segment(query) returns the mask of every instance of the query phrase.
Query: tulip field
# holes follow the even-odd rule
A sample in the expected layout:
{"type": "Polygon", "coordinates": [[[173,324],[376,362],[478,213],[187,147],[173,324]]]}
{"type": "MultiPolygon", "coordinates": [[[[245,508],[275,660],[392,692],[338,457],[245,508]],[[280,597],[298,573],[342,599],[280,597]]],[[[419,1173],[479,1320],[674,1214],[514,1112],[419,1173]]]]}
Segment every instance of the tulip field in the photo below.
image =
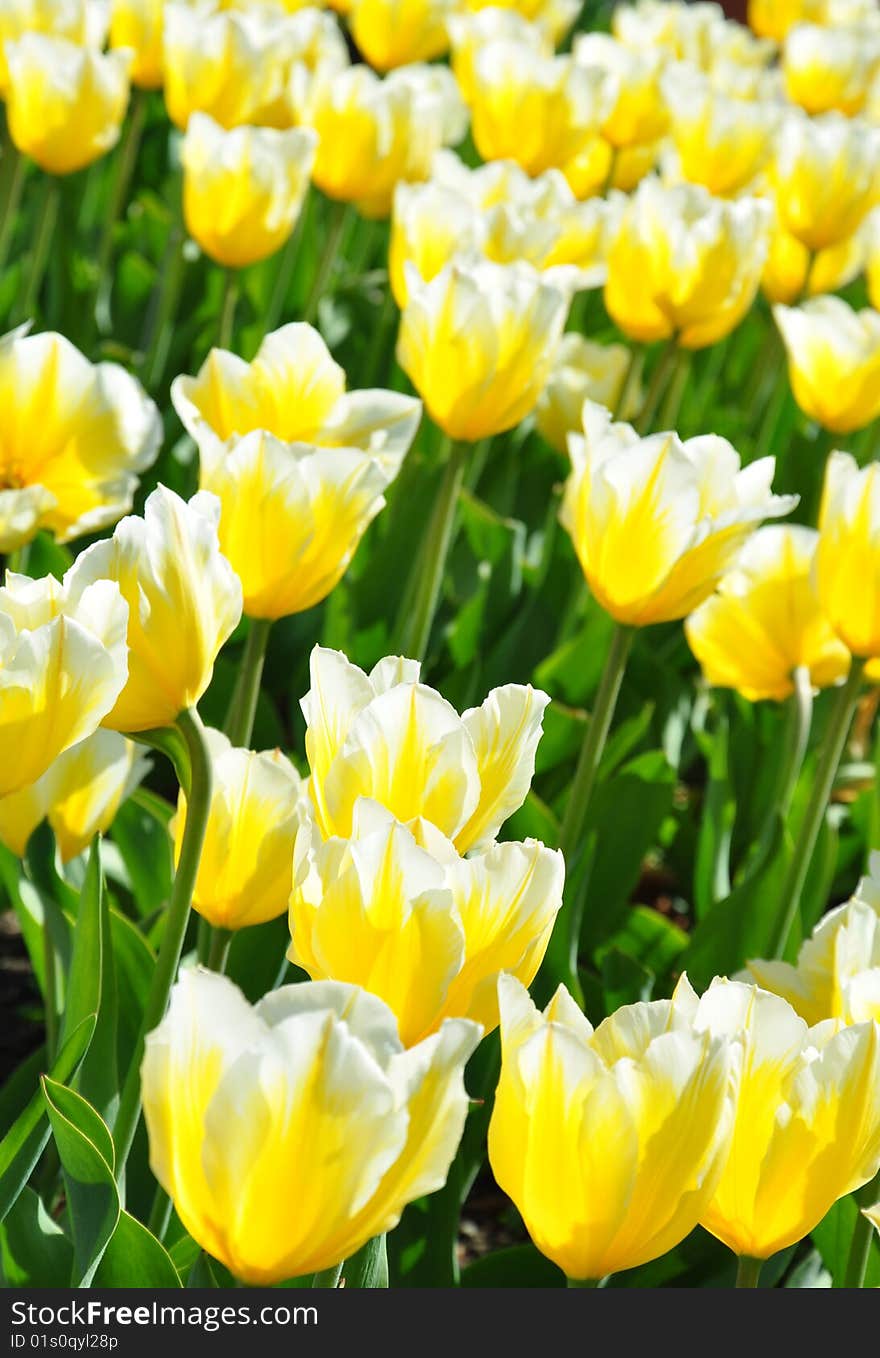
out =
{"type": "Polygon", "coordinates": [[[876,0],[752,0],[740,6],[660,0],[328,0],[0,0],[0,1275],[9,1289],[880,1287],[880,3],[876,0]]]}

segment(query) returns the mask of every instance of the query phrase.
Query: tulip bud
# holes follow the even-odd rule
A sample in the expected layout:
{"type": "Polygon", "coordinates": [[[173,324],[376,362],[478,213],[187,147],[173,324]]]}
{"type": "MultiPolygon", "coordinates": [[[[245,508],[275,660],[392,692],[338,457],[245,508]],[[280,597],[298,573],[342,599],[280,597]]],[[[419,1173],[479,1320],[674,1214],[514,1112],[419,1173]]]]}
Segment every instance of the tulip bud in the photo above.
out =
{"type": "MultiPolygon", "coordinates": [[[[617,411],[632,359],[631,351],[622,344],[597,344],[572,331],[562,336],[548,382],[538,400],[535,411],[537,428],[544,438],[560,453],[566,454],[568,434],[581,431],[584,402],[588,400],[617,411]]],[[[642,404],[641,388],[637,383],[619,410],[620,417],[624,419],[637,414],[642,404]]]]}
{"type": "Polygon", "coordinates": [[[782,65],[787,96],[812,116],[835,110],[849,116],[863,112],[869,91],[880,70],[880,32],[858,27],[831,28],[817,24],[801,24],[789,32],[785,41],[782,65]]]}
{"type": "Polygon", "coordinates": [[[771,171],[780,225],[812,252],[823,251],[851,237],[880,198],[880,130],[833,112],[812,120],[800,112],[789,114],[783,122],[771,171]]]}
{"type": "Polygon", "coordinates": [[[411,63],[427,61],[442,55],[448,49],[447,21],[457,4],[457,0],[352,0],[349,10],[352,35],[359,50],[372,67],[382,72],[411,63]]]}
{"type": "Polygon", "coordinates": [[[20,38],[29,33],[64,39],[79,46],[99,49],[103,46],[105,34],[105,17],[102,6],[90,0],[4,0],[0,13],[0,96],[6,99],[8,87],[6,43],[20,38]]]}
{"type": "Polygon", "coordinates": [[[0,405],[6,413],[0,433],[0,552],[10,552],[30,541],[41,528],[50,531],[63,543],[111,525],[130,508],[140,473],[154,463],[162,438],[159,412],[137,381],[117,364],[104,362],[93,365],[60,333],[28,335],[24,326],[0,338],[0,405]]]}
{"type": "Polygon", "coordinates": [[[609,145],[616,149],[656,142],[667,130],[668,115],[660,84],[661,71],[665,63],[665,55],[656,49],[636,50],[628,47],[612,36],[600,33],[588,33],[577,36],[572,49],[575,62],[586,70],[594,68],[607,72],[611,78],[613,91],[609,109],[601,125],[601,135],[609,145]]]}
{"type": "Polygon", "coordinates": [[[190,118],[182,147],[184,215],[188,231],[211,258],[226,267],[241,268],[265,259],[277,252],[292,233],[302,207],[316,151],[316,135],[308,129],[277,131],[271,128],[239,127],[227,132],[205,114],[196,113],[190,118]]]}
{"type": "Polygon", "coordinates": [[[793,304],[805,296],[819,296],[839,290],[858,276],[865,264],[869,223],[868,218],[857,231],[834,245],[813,253],[781,225],[777,214],[771,232],[770,245],[761,280],[761,289],[766,298],[773,303],[793,304]]]}
{"type": "Polygon", "coordinates": [[[638,626],[684,617],[709,596],[722,576],[729,570],[752,530],[764,518],[785,515],[797,504],[797,496],[774,496],[770,489],[776,460],[766,457],[741,470],[738,454],[725,439],[710,434],[681,442],[673,432],[641,438],[626,424],[612,424],[608,412],[587,402],[583,411],[584,436],[570,435],[568,444],[573,468],[566,485],[560,518],[572,539],[589,587],[600,605],[620,623],[638,626]]]}
{"type": "Polygon", "coordinates": [[[755,34],[780,42],[784,39],[791,28],[802,23],[822,19],[824,12],[824,0],[748,0],[748,23],[755,34]]]}
{"type": "Polygon", "coordinates": [[[880,314],[867,308],[857,313],[840,298],[825,296],[812,299],[798,308],[774,307],[774,314],[787,350],[790,381],[795,398],[803,412],[827,429],[839,433],[848,433],[870,424],[880,413],[880,314]]]}
{"type": "Polygon", "coordinates": [[[663,91],[671,114],[670,135],[674,152],[673,165],[680,178],[704,186],[711,194],[722,197],[736,196],[754,185],[771,154],[773,130],[778,119],[773,105],[766,101],[756,102],[730,97],[714,88],[708,76],[681,64],[668,67],[663,78],[663,91]]]}
{"type": "Polygon", "coordinates": [[[104,53],[63,39],[29,32],[16,42],[7,42],[5,50],[8,69],[7,116],[10,137],[18,150],[32,158],[45,171],[55,176],[76,172],[102,156],[116,144],[129,101],[129,71],[132,53],[128,50],[104,53]]]}
{"type": "Polygon", "coordinates": [[[439,1032],[407,1052],[401,1048],[393,1016],[381,1001],[351,986],[329,983],[290,985],[270,993],[253,1009],[228,978],[201,971],[184,971],[173,991],[167,1016],[147,1039],[142,1071],[144,1112],[149,1136],[151,1167],[191,1236],[242,1281],[263,1286],[328,1268],[351,1256],[368,1240],[395,1227],[406,1203],[443,1187],[468,1111],[462,1071],[481,1034],[477,1025],[461,1020],[448,1020],[439,1032]]]}
{"type": "Polygon", "coordinates": [[[478,78],[476,72],[476,59],[481,49],[490,42],[512,43],[531,48],[536,57],[545,60],[553,58],[555,45],[547,29],[539,23],[532,23],[516,9],[501,8],[494,5],[472,12],[467,10],[449,15],[448,28],[451,47],[451,66],[464,99],[469,106],[473,104],[478,94],[478,78]]]}
{"type": "Polygon", "coordinates": [[[816,580],[820,603],[835,632],[854,655],[865,658],[880,658],[880,473],[880,464],[873,462],[861,470],[849,454],[835,450],[828,459],[819,521],[819,540],[816,562],[816,580]]]}
{"type": "Polygon", "coordinates": [[[160,89],[163,83],[163,18],[164,0],[111,0],[109,42],[112,49],[128,48],[134,53],[130,74],[132,83],[144,89],[160,89]]]}
{"type": "Polygon", "coordinates": [[[128,606],[129,679],[103,724],[118,731],[135,732],[171,725],[182,711],[195,705],[210,683],[216,655],[241,618],[241,583],[220,551],[217,537],[218,501],[203,491],[186,502],[161,484],[147,499],[143,517],[128,516],[118,524],[112,537],[90,546],[76,561],[76,578],[80,588],[92,581],[116,581],[128,606]]]}

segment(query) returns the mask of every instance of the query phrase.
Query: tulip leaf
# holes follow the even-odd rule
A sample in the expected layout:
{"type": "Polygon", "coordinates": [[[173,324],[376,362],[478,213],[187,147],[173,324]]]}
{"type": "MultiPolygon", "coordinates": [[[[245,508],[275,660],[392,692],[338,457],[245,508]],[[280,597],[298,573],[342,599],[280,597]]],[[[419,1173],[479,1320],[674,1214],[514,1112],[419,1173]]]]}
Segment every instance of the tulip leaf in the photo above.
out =
{"type": "Polygon", "coordinates": [[[661,978],[669,975],[688,946],[689,940],[687,933],[659,911],[642,906],[635,906],[628,911],[623,926],[597,952],[597,961],[601,962],[607,949],[614,949],[637,962],[656,977],[661,978]]]}
{"type": "Polygon", "coordinates": [[[0,1090],[0,1139],[5,1136],[32,1096],[40,1075],[45,1070],[47,1062],[45,1045],[42,1045],[26,1057],[7,1078],[0,1090]]]}
{"type": "Polygon", "coordinates": [[[97,1112],[74,1090],[43,1077],[42,1086],[54,1138],[62,1166],[66,1201],[74,1252],[71,1286],[90,1287],[104,1252],[115,1230],[120,1217],[120,1199],[113,1172],[113,1143],[109,1130],[97,1112]]]}
{"type": "Polygon", "coordinates": [[[100,839],[96,836],[91,847],[86,874],[79,900],[62,1032],[62,1039],[86,1014],[96,1012],[99,1018],[91,1044],[78,1075],[78,1089],[104,1116],[112,1118],[118,1098],[116,1010],[116,980],[107,901],[101,871],[100,839]]]}
{"type": "Polygon", "coordinates": [[[8,1287],[67,1287],[73,1263],[73,1247],[61,1228],[50,1216],[38,1194],[26,1185],[0,1226],[0,1264],[4,1284],[8,1287]]]}
{"type": "MultiPolygon", "coordinates": [[[[19,1115],[0,1144],[0,1221],[4,1218],[28,1179],[49,1137],[50,1129],[46,1121],[46,1107],[39,1089],[19,1115]]],[[[90,1044],[97,1020],[97,1015],[88,1015],[64,1043],[51,1069],[52,1079],[66,1082],[74,1076],[90,1044]]]]}
{"type": "Polygon", "coordinates": [[[566,1279],[561,1270],[530,1242],[495,1250],[475,1260],[462,1270],[461,1283],[462,1288],[488,1288],[501,1287],[525,1288],[566,1287],[566,1279]]]}
{"type": "Polygon", "coordinates": [[[148,789],[139,788],[117,811],[111,830],[112,838],[119,851],[126,869],[137,910],[144,917],[162,908],[170,897],[173,874],[172,848],[168,825],[174,808],[148,789]]]}
{"type": "Polygon", "coordinates": [[[120,1069],[124,1069],[135,1046],[155,964],[155,957],[143,934],[127,917],[112,909],[108,913],[117,989],[118,1064],[120,1069]]]}
{"type": "Polygon", "coordinates": [[[68,916],[74,915],[77,907],[77,893],[59,872],[57,866],[57,847],[54,834],[47,820],[43,820],[30,836],[25,851],[24,860],[28,876],[41,894],[56,902],[68,916]]]}
{"type": "Polygon", "coordinates": [[[729,759],[730,723],[725,713],[721,718],[711,741],[708,762],[708,780],[703,800],[694,866],[693,893],[695,915],[698,920],[704,917],[714,904],[731,893],[730,856],[736,812],[736,805],[729,775],[729,759]]]}
{"type": "Polygon", "coordinates": [[[138,1220],[123,1209],[94,1274],[93,1287],[180,1288],[181,1282],[170,1256],[159,1240],[138,1220]]]}
{"type": "Polygon", "coordinates": [[[343,1268],[342,1278],[347,1289],[368,1289],[387,1288],[389,1284],[386,1238],[384,1234],[367,1241],[364,1246],[346,1261],[343,1268]]]}
{"type": "MultiPolygon", "coordinates": [[[[859,1216],[859,1208],[854,1197],[850,1195],[838,1201],[811,1233],[811,1238],[832,1278],[832,1286],[837,1289],[843,1287],[853,1236],[859,1216]]],[[[880,1288],[880,1241],[873,1230],[864,1284],[868,1288],[880,1288]]]]}
{"type": "Polygon", "coordinates": [[[212,1266],[212,1262],[203,1250],[198,1250],[196,1257],[187,1273],[185,1287],[190,1288],[218,1288],[219,1285],[212,1266]]]}

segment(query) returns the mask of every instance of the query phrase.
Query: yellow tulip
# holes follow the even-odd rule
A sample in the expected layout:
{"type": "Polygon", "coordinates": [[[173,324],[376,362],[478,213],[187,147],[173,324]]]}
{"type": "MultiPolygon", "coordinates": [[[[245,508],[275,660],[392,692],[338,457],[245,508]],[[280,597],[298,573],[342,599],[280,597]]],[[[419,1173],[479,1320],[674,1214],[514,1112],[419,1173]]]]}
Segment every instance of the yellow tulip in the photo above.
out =
{"type": "Polygon", "coordinates": [[[98,50],[39,33],[26,33],[19,41],[5,43],[8,76],[6,96],[9,135],[19,151],[31,157],[44,170],[55,176],[76,172],[102,156],[116,144],[129,100],[130,51],[114,51],[104,54],[98,50]]]}
{"type": "Polygon", "coordinates": [[[703,185],[714,195],[722,197],[735,196],[749,189],[756,181],[769,157],[776,118],[774,105],[733,98],[713,88],[708,76],[677,63],[664,73],[663,90],[671,116],[670,134],[677,174],[684,180],[703,185]]]}
{"type": "Polygon", "coordinates": [[[473,140],[483,160],[512,159],[533,176],[551,168],[562,168],[596,136],[612,107],[617,85],[605,70],[581,67],[570,57],[542,57],[528,44],[512,41],[491,41],[480,47],[474,57],[474,87],[471,108],[473,140]]]}
{"type": "Polygon", "coordinates": [[[863,232],[863,238],[867,287],[870,302],[875,311],[880,311],[880,212],[875,212],[867,219],[863,232]]]}
{"type": "Polygon", "coordinates": [[[812,21],[819,22],[824,18],[825,0],[748,0],[748,22],[752,30],[759,36],[781,42],[786,36],[790,29],[797,25],[812,21]]]}
{"type": "Polygon", "coordinates": [[[635,415],[641,407],[642,397],[640,383],[633,387],[622,407],[618,409],[632,358],[632,352],[622,344],[599,344],[573,332],[564,334],[558,348],[549,379],[538,400],[535,411],[537,428],[550,445],[563,454],[567,452],[567,435],[581,430],[584,401],[588,400],[618,412],[622,420],[635,415]]]}
{"type": "Polygon", "coordinates": [[[608,411],[589,403],[583,408],[584,436],[569,435],[568,446],[573,468],[567,481],[560,518],[571,536],[588,584],[600,605],[620,623],[641,626],[684,617],[705,600],[732,565],[753,529],[762,519],[786,514],[797,504],[797,496],[774,496],[770,490],[776,461],[765,457],[741,470],[738,454],[725,439],[710,434],[681,442],[673,432],[641,438],[626,424],[612,424],[608,411]]]}
{"type": "Polygon", "coordinates": [[[734,329],[750,308],[758,288],[768,246],[771,211],[768,204],[752,197],[732,201],[715,198],[699,185],[685,184],[666,187],[652,177],[639,184],[608,246],[605,303],[611,317],[628,336],[645,342],[674,336],[684,348],[700,348],[718,341],[734,329]]]}
{"type": "Polygon", "coordinates": [[[867,221],[854,233],[833,246],[814,253],[782,227],[776,215],[772,228],[769,249],[761,281],[761,290],[770,302],[789,304],[799,301],[804,295],[816,296],[837,291],[853,280],[863,269],[867,248],[867,221]]]}
{"type": "Polygon", "coordinates": [[[618,5],[613,13],[612,30],[616,38],[637,49],[661,48],[676,58],[691,62],[708,72],[722,62],[735,63],[744,67],[766,67],[776,54],[776,43],[753,35],[738,22],[726,20],[721,5],[713,3],[669,3],[665,0],[638,0],[634,5],[618,5]]]}
{"type": "Polygon", "coordinates": [[[608,34],[590,33],[577,36],[572,49],[575,62],[586,69],[595,68],[606,71],[611,77],[613,92],[608,110],[601,124],[601,136],[616,150],[657,141],[667,131],[668,117],[665,100],[661,91],[661,73],[666,60],[665,54],[656,49],[634,50],[608,34]]]}
{"type": "Polygon", "coordinates": [[[221,127],[228,129],[247,124],[286,127],[292,119],[286,93],[294,47],[289,20],[270,11],[223,11],[207,13],[186,3],[166,3],[164,11],[163,61],[165,102],[169,118],[184,131],[193,112],[208,113],[221,127]]]}
{"type": "Polygon", "coordinates": [[[0,742],[11,755],[0,765],[0,797],[6,797],[37,781],[61,754],[93,733],[112,708],[127,680],[126,632],[128,609],[116,584],[106,579],[89,580],[80,556],[60,583],[51,576],[36,580],[8,572],[0,594],[0,742]]]}
{"type": "Polygon", "coordinates": [[[780,961],[753,959],[748,963],[748,974],[763,988],[783,997],[809,1025],[831,1018],[849,1024],[880,1019],[880,855],[875,851],[870,854],[869,875],[861,879],[854,894],[847,902],[824,915],[799,950],[796,966],[780,961]]]}
{"type": "Polygon", "coordinates": [[[261,429],[282,442],[311,444],[329,448],[360,448],[379,459],[391,474],[396,472],[418,428],[420,403],[408,396],[380,389],[346,392],[346,372],[334,361],[319,331],[304,323],[290,323],[266,336],[250,364],[228,351],[213,348],[195,377],[180,376],[172,383],[171,398],[180,419],[203,453],[206,448],[261,429]]]}
{"type": "Polygon", "coordinates": [[[786,37],[782,64],[786,92],[790,100],[814,115],[836,110],[849,116],[862,112],[870,89],[880,69],[880,31],[862,27],[835,29],[813,24],[802,24],[790,31],[786,37]]]}
{"type": "Polygon", "coordinates": [[[241,584],[219,549],[217,535],[218,501],[204,491],[186,502],[161,484],[147,499],[143,517],[128,516],[118,524],[112,537],[94,544],[78,557],[75,569],[81,586],[92,581],[116,581],[129,607],[127,638],[129,650],[128,679],[114,706],[103,719],[105,727],[129,733],[171,725],[182,711],[195,705],[210,683],[216,655],[241,618],[241,584]]]}
{"type": "Polygon", "coordinates": [[[326,79],[349,66],[350,60],[347,45],[335,15],[310,6],[292,13],[285,26],[285,39],[289,43],[290,67],[286,93],[291,123],[302,124],[312,87],[316,80],[326,79]]]}
{"type": "Polygon", "coordinates": [[[673,1248],[695,1227],[711,1199],[726,1159],[731,1125],[729,1045],[694,1031],[674,1000],[635,1004],[619,1010],[594,1030],[562,985],[542,1015],[517,980],[503,976],[499,984],[502,1050],[502,1068],[489,1130],[489,1158],[495,1178],[517,1207],[536,1246],[573,1279],[595,1279],[648,1262],[673,1248]]]}
{"type": "Polygon", "coordinates": [[[629,192],[655,168],[662,142],[635,145],[616,152],[602,136],[591,137],[583,149],[561,168],[570,187],[578,199],[587,199],[611,189],[629,192]]]}
{"type": "Polygon", "coordinates": [[[311,688],[301,704],[306,721],[306,752],[311,773],[309,792],[322,836],[351,837],[357,799],[366,797],[378,803],[404,824],[419,818],[429,822],[451,840],[459,854],[494,841],[502,825],[523,803],[529,790],[547,695],[530,687],[511,684],[491,691],[481,706],[459,715],[438,693],[419,682],[419,663],[387,656],[367,675],[339,652],[315,646],[311,656],[311,688]]]}
{"type": "Polygon", "coordinates": [[[98,730],[59,756],[35,783],[0,800],[0,840],[18,856],[23,856],[29,838],[40,823],[47,818],[53,831],[62,861],[66,863],[86,849],[95,835],[109,829],[121,804],[140,782],[149,766],[148,761],[138,755],[138,747],[114,731],[98,730]]]}
{"type": "Polygon", "coordinates": [[[783,120],[771,171],[780,226],[813,253],[830,248],[850,238],[880,199],[880,130],[833,112],[811,120],[801,112],[791,113],[783,120]]]}
{"type": "Polygon", "coordinates": [[[430,181],[423,184],[398,184],[394,192],[389,251],[389,278],[395,301],[402,310],[408,302],[407,263],[423,282],[429,282],[458,254],[478,253],[486,232],[483,216],[474,204],[453,188],[430,181]]]}
{"type": "MultiPolygon", "coordinates": [[[[258,753],[233,747],[221,732],[209,729],[206,734],[213,775],[212,792],[205,840],[200,859],[192,903],[195,910],[217,928],[236,930],[268,921],[286,912],[291,886],[292,856],[304,800],[303,783],[291,762],[278,750],[258,753]]],[[[188,804],[181,790],[176,815],[170,826],[174,841],[175,863],[180,858],[188,804]]]]}
{"type": "Polygon", "coordinates": [[[694,1027],[741,1047],[742,1057],[730,1154],[712,1200],[701,1216],[701,1224],[738,1255],[761,1260],[801,1240],[820,1222],[835,1202],[871,1179],[880,1164],[880,1024],[866,1023],[842,1028],[833,1021],[809,1028],[784,999],[743,983],[724,980],[714,982],[695,1008],[694,1027]]]}
{"type": "Polygon", "coordinates": [[[558,46],[580,12],[579,0],[464,0],[462,11],[466,17],[469,11],[479,18],[486,16],[487,9],[493,12],[498,9],[526,22],[534,29],[546,34],[553,47],[558,46]]]}
{"type": "Polygon", "coordinates": [[[241,268],[268,258],[278,251],[292,233],[301,210],[316,152],[316,136],[311,130],[297,128],[284,131],[257,127],[240,127],[226,131],[206,114],[194,113],[190,119],[182,146],[184,216],[188,230],[208,256],[226,267],[241,268]]]}
{"type": "Polygon", "coordinates": [[[109,39],[111,48],[129,48],[134,54],[130,72],[132,84],[145,89],[159,89],[163,83],[163,18],[164,0],[111,0],[109,39]]]}
{"type": "Polygon", "coordinates": [[[114,363],[91,364],[64,336],[54,333],[27,335],[25,326],[0,338],[0,404],[5,414],[0,426],[0,552],[10,552],[30,541],[40,529],[47,529],[62,543],[109,526],[130,509],[140,473],[154,462],[161,442],[161,420],[157,409],[135,378],[114,363]]]}
{"type": "Polygon", "coordinates": [[[850,668],[850,655],[821,611],[812,574],[819,535],[813,530],[795,525],[776,525],[758,529],[745,544],[732,571],[721,580],[717,591],[686,620],[686,636],[709,684],[735,689],[750,701],[786,699],[794,690],[794,674],[797,669],[807,670],[812,687],[824,688],[844,680],[850,668]]]}
{"type": "Polygon", "coordinates": [[[798,308],[774,307],[774,315],[787,350],[790,380],[795,399],[804,413],[828,429],[838,433],[846,433],[865,427],[880,414],[880,314],[867,308],[857,313],[841,298],[825,296],[811,299],[798,308]]]}
{"type": "Polygon", "coordinates": [[[303,121],[317,132],[319,140],[313,180],[331,198],[355,203],[362,215],[376,219],[389,215],[395,186],[400,181],[420,181],[429,177],[433,155],[440,147],[461,140],[466,129],[466,114],[452,74],[444,67],[413,65],[393,71],[382,81],[365,65],[356,65],[334,75],[315,78],[303,112],[303,121]]]}
{"type": "Polygon", "coordinates": [[[272,992],[252,1008],[231,980],[208,972],[184,970],[172,993],[168,1014],[148,1038],[142,1069],[143,1098],[153,1174],[167,1191],[188,1233],[238,1278],[262,1286],[328,1268],[353,1255],[368,1239],[394,1228],[406,1203],[443,1186],[468,1112],[462,1069],[480,1037],[479,1027],[464,1020],[449,1020],[441,1031],[409,1051],[402,1050],[392,1014],[381,1001],[349,985],[327,983],[289,985],[272,992]]]}
{"type": "Polygon", "coordinates": [[[495,844],[468,858],[460,857],[451,842],[433,826],[416,820],[409,829],[373,801],[361,799],[354,808],[352,839],[322,839],[316,825],[305,822],[297,837],[290,909],[291,948],[287,956],[314,978],[352,982],[379,996],[395,1014],[404,1046],[410,1047],[437,1029],[446,1017],[465,1017],[479,1021],[488,1032],[498,1025],[497,978],[504,970],[530,985],[543,958],[562,896],[564,865],[561,854],[535,841],[495,844]]]}
{"type": "Polygon", "coordinates": [[[545,61],[554,55],[554,43],[547,29],[537,23],[532,23],[516,9],[493,6],[476,10],[461,10],[450,15],[447,25],[451,49],[451,66],[465,102],[471,106],[477,95],[478,78],[475,69],[477,54],[487,43],[496,41],[511,42],[531,47],[535,56],[545,61]]]}
{"type": "Polygon", "coordinates": [[[872,462],[861,470],[850,454],[834,450],[828,458],[819,522],[819,544],[817,552],[816,577],[820,602],[836,633],[855,656],[872,659],[880,657],[880,497],[880,463],[872,462]]]}
{"type": "Polygon", "coordinates": [[[372,67],[383,72],[414,62],[428,61],[445,53],[449,44],[446,23],[458,0],[352,0],[349,9],[351,32],[359,50],[372,67]]]}
{"type": "Polygon", "coordinates": [[[104,44],[105,16],[101,7],[90,0],[5,0],[0,9],[0,97],[7,97],[8,77],[5,44],[29,33],[38,33],[65,39],[81,46],[89,46],[99,49],[104,44]]]}
{"type": "Polygon", "coordinates": [[[872,1207],[862,1208],[862,1214],[867,1218],[880,1234],[880,1201],[872,1207]]]}
{"type": "Polygon", "coordinates": [[[531,412],[548,378],[568,309],[568,295],[527,264],[499,265],[485,261],[451,263],[430,282],[424,285],[411,265],[407,272],[408,301],[401,318],[397,350],[398,361],[415,386],[435,422],[452,439],[474,442],[514,427],[531,412]]]}

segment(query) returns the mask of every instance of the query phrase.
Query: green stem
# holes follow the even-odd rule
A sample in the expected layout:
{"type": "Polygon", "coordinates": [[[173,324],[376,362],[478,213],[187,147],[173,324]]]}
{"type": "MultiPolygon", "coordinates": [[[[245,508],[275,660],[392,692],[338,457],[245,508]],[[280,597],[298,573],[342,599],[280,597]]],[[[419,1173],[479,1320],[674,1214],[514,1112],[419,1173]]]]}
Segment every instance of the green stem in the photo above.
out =
{"type": "Polygon", "coordinates": [[[681,406],[691,370],[694,351],[679,347],[676,351],[674,365],[658,417],[659,430],[670,430],[676,427],[681,406]]]}
{"type": "Polygon", "coordinates": [[[608,169],[601,190],[601,196],[605,198],[614,185],[614,178],[619,156],[619,149],[616,147],[611,147],[608,169]]]}
{"type": "Polygon", "coordinates": [[[226,268],[225,275],[223,297],[219,321],[217,347],[226,350],[231,348],[234,330],[235,314],[239,296],[239,279],[238,272],[231,268],[226,268]]]}
{"type": "Polygon", "coordinates": [[[320,255],[311,288],[303,309],[302,320],[311,324],[316,317],[319,303],[329,281],[338,256],[344,229],[349,216],[350,205],[340,201],[332,201],[329,211],[329,219],[323,249],[320,255]]]}
{"type": "Polygon", "coordinates": [[[268,619],[255,618],[250,620],[250,625],[235,686],[227,713],[224,730],[233,746],[247,748],[251,740],[264,663],[272,622],[268,619]]]}
{"type": "Polygon", "coordinates": [[[806,752],[812,723],[813,693],[809,671],[802,666],[796,669],[793,675],[794,689],[789,699],[783,747],[777,770],[777,777],[772,806],[783,816],[787,816],[806,752]]]}
{"type": "MultiPolygon", "coordinates": [[[[843,1286],[847,1288],[863,1288],[870,1256],[874,1227],[870,1220],[859,1210],[844,1275],[843,1286]]],[[[872,1205],[880,1192],[880,1173],[855,1194],[856,1203],[859,1208],[872,1205]]]]}
{"type": "Polygon", "coordinates": [[[113,277],[112,265],[117,224],[127,205],[128,194],[141,142],[148,106],[148,93],[137,89],[133,94],[127,125],[115,159],[115,171],[111,196],[104,221],[97,255],[98,287],[95,308],[96,321],[102,333],[109,333],[112,323],[110,301],[113,277]]]}
{"type": "Polygon", "coordinates": [[[848,678],[838,690],[825,734],[810,798],[793,849],[793,856],[783,884],[781,896],[781,910],[769,953],[770,958],[778,959],[784,956],[792,928],[798,915],[803,889],[808,876],[816,843],[825,815],[855,709],[865,663],[861,658],[853,657],[848,678]]]}
{"type": "Polygon", "coordinates": [[[757,1288],[759,1284],[759,1278],[763,1263],[762,1260],[743,1255],[738,1257],[737,1265],[736,1288],[744,1287],[757,1288]]]}
{"type": "Polygon", "coordinates": [[[789,396],[789,384],[787,366],[783,363],[777,375],[774,386],[764,411],[755,443],[753,460],[757,460],[768,454],[773,446],[778,425],[789,396]]]}
{"type": "Polygon", "coordinates": [[[674,334],[665,344],[658,357],[653,370],[643,405],[635,425],[636,431],[645,436],[650,430],[665,390],[676,358],[678,346],[674,334]]]}
{"type": "Polygon", "coordinates": [[[313,1279],[312,1286],[315,1288],[338,1288],[343,1268],[343,1263],[340,1264],[316,1273],[313,1279]]]}
{"type": "Polygon", "coordinates": [[[25,159],[9,139],[4,144],[4,152],[9,158],[9,165],[4,175],[5,185],[5,192],[0,210],[0,272],[5,268],[9,248],[13,239],[18,218],[25,177],[26,165],[25,159]]]}
{"type": "Polygon", "coordinates": [[[209,970],[222,974],[225,969],[233,936],[232,931],[218,927],[212,927],[210,937],[210,943],[206,965],[209,970]]]}
{"type": "Polygon", "coordinates": [[[437,606],[447,557],[452,537],[457,506],[463,479],[466,457],[471,445],[458,441],[450,441],[442,480],[438,490],[433,513],[416,562],[417,576],[412,608],[404,619],[400,634],[400,653],[419,660],[424,659],[437,606]]]}
{"type": "Polygon", "coordinates": [[[47,919],[44,914],[43,925],[43,947],[45,998],[44,1010],[45,1026],[45,1041],[48,1061],[50,1065],[57,1051],[58,1037],[56,958],[55,949],[47,919]]]}
{"type": "Polygon", "coordinates": [[[182,284],[184,263],[183,256],[184,233],[178,224],[174,224],[171,229],[160,269],[159,279],[151,302],[143,368],[145,387],[154,392],[163,378],[173,333],[173,322],[176,312],[182,284]]]}
{"type": "Polygon", "coordinates": [[[263,335],[270,333],[276,329],[282,316],[294,273],[297,260],[300,254],[306,209],[306,203],[304,203],[294,228],[283,248],[271,296],[265,313],[263,335]]]}
{"type": "Polygon", "coordinates": [[[117,1159],[117,1179],[121,1180],[137,1127],[141,1109],[140,1070],[145,1038],[163,1018],[177,971],[190,912],[191,902],[207,826],[212,786],[212,770],[204,729],[194,707],[181,712],[175,724],[185,743],[189,762],[189,789],[185,829],[162,940],[152,977],[140,1030],[124,1085],[113,1132],[117,1159]]]}
{"type": "Polygon", "coordinates": [[[388,1271],[386,1237],[382,1234],[371,1239],[343,1264],[343,1274],[345,1286],[348,1290],[358,1289],[376,1289],[388,1287],[388,1271]]]}
{"type": "Polygon", "coordinates": [[[566,1280],[566,1287],[572,1289],[595,1289],[601,1286],[601,1279],[577,1279],[569,1277],[566,1280]]]}
{"type": "Polygon", "coordinates": [[[148,1221],[148,1228],[155,1237],[161,1241],[167,1229],[171,1214],[172,1205],[171,1200],[161,1185],[156,1188],[148,1221]]]}
{"type": "Polygon", "coordinates": [[[644,366],[645,349],[643,345],[634,342],[630,349],[629,358],[625,375],[616,401],[612,413],[612,421],[626,419],[626,412],[630,402],[638,388],[644,366]]]}
{"type": "Polygon", "coordinates": [[[58,179],[46,175],[41,205],[38,211],[38,225],[23,295],[13,314],[13,321],[31,319],[38,301],[49,257],[50,247],[55,228],[59,209],[60,189],[58,179]]]}

